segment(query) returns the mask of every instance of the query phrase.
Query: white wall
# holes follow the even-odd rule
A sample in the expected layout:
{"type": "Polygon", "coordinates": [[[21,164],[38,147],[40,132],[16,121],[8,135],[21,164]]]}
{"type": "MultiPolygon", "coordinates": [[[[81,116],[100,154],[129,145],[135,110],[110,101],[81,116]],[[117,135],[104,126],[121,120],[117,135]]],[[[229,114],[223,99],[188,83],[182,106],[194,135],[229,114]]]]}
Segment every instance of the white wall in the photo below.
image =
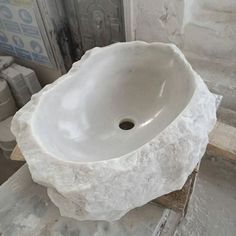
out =
{"type": "Polygon", "coordinates": [[[133,0],[133,21],[134,23],[133,28],[136,40],[143,40],[149,42],[155,41],[168,42],[174,42],[179,45],[181,44],[181,29],[183,18],[184,0],[144,0],[146,1],[140,0],[133,0]]]}
{"type": "Polygon", "coordinates": [[[166,42],[172,42],[176,44],[185,51],[208,58],[213,59],[221,60],[227,63],[230,61],[236,63],[236,49],[235,45],[236,39],[236,0],[230,0],[219,1],[211,0],[133,0],[132,15],[132,29],[134,37],[132,38],[135,40],[143,40],[149,42],[157,41],[166,42]]]}
{"type": "Polygon", "coordinates": [[[133,40],[143,40],[149,42],[159,41],[164,42],[170,42],[174,43],[181,48],[199,74],[202,75],[212,91],[223,95],[223,106],[231,109],[236,110],[236,19],[236,0],[158,0],[132,0],[131,26],[125,28],[132,31],[133,40]]]}

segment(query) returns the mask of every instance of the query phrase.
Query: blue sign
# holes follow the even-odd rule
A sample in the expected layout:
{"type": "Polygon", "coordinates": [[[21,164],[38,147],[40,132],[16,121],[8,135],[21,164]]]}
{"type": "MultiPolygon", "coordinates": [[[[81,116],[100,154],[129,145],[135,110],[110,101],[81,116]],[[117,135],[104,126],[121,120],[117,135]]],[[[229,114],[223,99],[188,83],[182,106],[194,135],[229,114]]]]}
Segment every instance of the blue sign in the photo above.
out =
{"type": "Polygon", "coordinates": [[[22,39],[17,35],[13,35],[12,38],[13,41],[16,46],[20,48],[24,48],[24,43],[22,39]]]}
{"type": "Polygon", "coordinates": [[[4,29],[4,26],[1,19],[0,20],[0,29],[4,29]]]}
{"type": "Polygon", "coordinates": [[[21,27],[24,34],[28,36],[36,38],[40,38],[40,33],[37,27],[29,25],[21,24],[21,27]]]}
{"type": "Polygon", "coordinates": [[[31,14],[25,9],[20,9],[18,13],[20,17],[23,22],[28,24],[32,23],[33,20],[31,14]]]}
{"type": "Polygon", "coordinates": [[[1,43],[0,41],[0,49],[12,55],[15,55],[15,51],[12,45],[5,43],[1,43]]]}
{"type": "Polygon", "coordinates": [[[0,0],[0,3],[6,3],[10,4],[10,0],[0,0]]]}
{"type": "Polygon", "coordinates": [[[13,17],[13,15],[11,11],[7,6],[3,5],[1,5],[0,8],[0,16],[2,16],[6,18],[7,19],[12,19],[13,17]]]}
{"type": "Polygon", "coordinates": [[[15,48],[15,49],[17,56],[18,56],[23,59],[30,60],[32,61],[32,57],[30,52],[26,50],[19,48],[15,48]]]}
{"type": "Polygon", "coordinates": [[[41,45],[39,45],[41,44],[36,41],[32,40],[30,43],[31,47],[34,52],[38,54],[42,54],[43,53],[43,49],[41,45]]]}
{"type": "Polygon", "coordinates": [[[3,20],[3,22],[7,30],[11,32],[17,33],[21,33],[21,30],[17,22],[12,21],[8,20],[3,20]]]}
{"type": "Polygon", "coordinates": [[[36,53],[32,53],[33,59],[34,61],[39,63],[42,64],[48,65],[50,62],[48,58],[49,57],[43,56],[45,55],[40,55],[36,53]]]}
{"type": "Polygon", "coordinates": [[[8,42],[8,39],[6,35],[3,31],[0,31],[0,41],[5,43],[8,42]]]}

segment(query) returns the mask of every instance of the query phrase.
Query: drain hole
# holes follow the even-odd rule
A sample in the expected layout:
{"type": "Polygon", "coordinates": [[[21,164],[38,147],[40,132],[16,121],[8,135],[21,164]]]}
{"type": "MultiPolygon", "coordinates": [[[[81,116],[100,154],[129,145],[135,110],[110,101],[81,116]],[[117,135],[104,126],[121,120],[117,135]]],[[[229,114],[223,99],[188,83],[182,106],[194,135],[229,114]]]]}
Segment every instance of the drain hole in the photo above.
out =
{"type": "Polygon", "coordinates": [[[132,120],[124,119],[126,120],[122,120],[119,124],[119,128],[123,130],[128,130],[132,129],[135,125],[133,121],[132,120]]]}

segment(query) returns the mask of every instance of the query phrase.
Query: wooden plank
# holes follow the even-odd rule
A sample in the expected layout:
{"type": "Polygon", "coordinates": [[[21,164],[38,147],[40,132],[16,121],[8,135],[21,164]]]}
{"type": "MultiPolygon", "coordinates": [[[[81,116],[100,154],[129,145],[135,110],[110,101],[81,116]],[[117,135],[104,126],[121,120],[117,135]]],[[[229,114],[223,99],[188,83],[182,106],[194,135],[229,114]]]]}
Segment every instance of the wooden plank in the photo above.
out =
{"type": "Polygon", "coordinates": [[[25,161],[24,157],[20,150],[18,146],[16,146],[11,154],[10,159],[16,161],[25,161]]]}
{"type": "Polygon", "coordinates": [[[181,190],[178,190],[162,196],[154,200],[153,201],[160,204],[165,207],[170,209],[181,214],[183,216],[186,214],[189,201],[194,188],[199,167],[199,164],[196,168],[188,178],[185,184],[181,190]]]}
{"type": "Polygon", "coordinates": [[[216,125],[214,128],[209,137],[210,141],[207,148],[207,154],[211,156],[215,156],[224,158],[236,161],[236,128],[226,124],[219,122],[218,121],[216,125]]]}

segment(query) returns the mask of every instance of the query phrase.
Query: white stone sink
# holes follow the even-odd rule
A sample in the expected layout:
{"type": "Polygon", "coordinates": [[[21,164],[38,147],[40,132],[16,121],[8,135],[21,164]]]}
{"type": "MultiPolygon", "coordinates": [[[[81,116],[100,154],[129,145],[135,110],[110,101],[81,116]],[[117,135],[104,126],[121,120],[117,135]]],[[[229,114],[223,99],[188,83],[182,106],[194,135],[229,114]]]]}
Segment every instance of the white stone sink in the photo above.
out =
{"type": "Polygon", "coordinates": [[[201,79],[193,70],[183,55],[175,45],[156,43],[132,42],[130,43],[119,43],[108,47],[92,49],[65,75],[52,84],[47,86],[16,114],[13,120],[12,130],[16,137],[18,144],[28,163],[32,176],[35,181],[48,187],[48,194],[52,201],[59,207],[61,214],[81,220],[114,220],[118,219],[131,209],[142,205],[159,196],[181,188],[189,175],[199,161],[203,154],[208,141],[208,133],[215,123],[216,103],[217,96],[211,94],[201,79]]]}
{"type": "Polygon", "coordinates": [[[153,44],[148,47],[142,43],[134,44],[121,44],[102,49],[97,48],[86,55],[81,64],[71,71],[69,80],[65,80],[57,85],[52,92],[46,92],[34,114],[34,130],[45,149],[64,161],[91,162],[116,158],[136,150],[149,141],[165,128],[182,112],[191,99],[195,90],[196,84],[190,68],[186,67],[183,59],[174,52],[173,48],[165,45],[157,46],[153,44]],[[125,127],[121,128],[122,122],[125,127]],[[128,131],[123,128],[130,128],[128,131]]]}

